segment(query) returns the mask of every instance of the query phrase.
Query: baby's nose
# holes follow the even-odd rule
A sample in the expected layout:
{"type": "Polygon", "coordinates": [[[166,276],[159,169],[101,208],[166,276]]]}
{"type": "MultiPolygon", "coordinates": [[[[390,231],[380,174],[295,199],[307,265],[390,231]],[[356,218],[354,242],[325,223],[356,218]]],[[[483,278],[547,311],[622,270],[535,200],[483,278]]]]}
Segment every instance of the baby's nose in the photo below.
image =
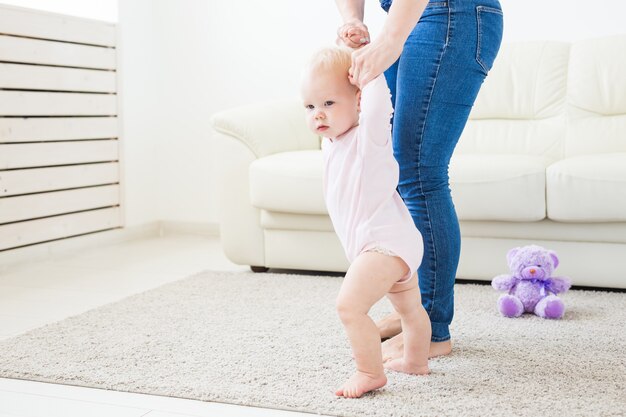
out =
{"type": "Polygon", "coordinates": [[[316,119],[324,118],[325,117],[323,113],[324,112],[317,112],[315,116],[316,119]]]}

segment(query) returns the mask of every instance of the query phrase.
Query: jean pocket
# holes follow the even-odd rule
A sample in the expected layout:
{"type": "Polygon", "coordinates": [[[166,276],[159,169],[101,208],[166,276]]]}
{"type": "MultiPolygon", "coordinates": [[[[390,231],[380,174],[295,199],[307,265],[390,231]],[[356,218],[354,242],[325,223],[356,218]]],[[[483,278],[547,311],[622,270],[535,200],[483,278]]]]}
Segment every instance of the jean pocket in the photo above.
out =
{"type": "Polygon", "coordinates": [[[477,39],[476,60],[486,76],[493,64],[499,49],[502,40],[503,28],[503,14],[501,10],[496,8],[484,6],[476,6],[477,26],[477,39]]]}

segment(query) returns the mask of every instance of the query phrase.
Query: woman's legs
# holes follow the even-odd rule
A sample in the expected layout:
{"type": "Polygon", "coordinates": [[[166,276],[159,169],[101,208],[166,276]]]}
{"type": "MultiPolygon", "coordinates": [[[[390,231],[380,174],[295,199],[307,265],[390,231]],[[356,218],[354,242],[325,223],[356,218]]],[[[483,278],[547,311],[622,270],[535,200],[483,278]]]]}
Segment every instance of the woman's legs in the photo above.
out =
{"type": "MultiPolygon", "coordinates": [[[[460,252],[460,230],[448,183],[448,166],[453,151],[462,132],[485,75],[485,67],[490,68],[500,44],[502,29],[502,15],[495,12],[488,15],[472,1],[437,2],[437,7],[428,7],[405,44],[401,57],[385,74],[392,93],[394,105],[393,133],[394,153],[400,167],[400,179],[398,189],[424,239],[424,256],[418,272],[422,301],[432,323],[432,342],[445,342],[450,339],[449,326],[452,320],[454,307],[453,301],[454,283],[460,252]],[[478,13],[482,13],[483,26],[489,21],[490,27],[480,31],[478,13]]],[[[490,1],[494,9],[499,8],[497,1],[490,1]]]]}

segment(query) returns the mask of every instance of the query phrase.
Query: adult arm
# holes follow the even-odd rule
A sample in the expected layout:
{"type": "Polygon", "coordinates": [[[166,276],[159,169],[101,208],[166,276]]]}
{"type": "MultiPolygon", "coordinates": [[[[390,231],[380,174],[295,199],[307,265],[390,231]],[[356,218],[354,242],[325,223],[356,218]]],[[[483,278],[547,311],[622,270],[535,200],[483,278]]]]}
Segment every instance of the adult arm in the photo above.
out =
{"type": "Polygon", "coordinates": [[[358,22],[363,23],[364,15],[364,0],[336,0],[336,4],[344,23],[358,22]]]}
{"type": "MultiPolygon", "coordinates": [[[[356,50],[352,54],[352,65],[350,72],[354,84],[361,87],[390,67],[400,56],[405,42],[417,23],[428,3],[428,0],[394,0],[390,7],[388,15],[380,35],[371,43],[356,50]]],[[[344,19],[363,19],[363,0],[336,0],[341,14],[344,19]]]]}
{"type": "Polygon", "coordinates": [[[342,43],[351,48],[356,49],[370,42],[370,36],[367,26],[363,23],[364,15],[364,0],[336,0],[336,4],[344,23],[337,31],[337,45],[342,43]]]}

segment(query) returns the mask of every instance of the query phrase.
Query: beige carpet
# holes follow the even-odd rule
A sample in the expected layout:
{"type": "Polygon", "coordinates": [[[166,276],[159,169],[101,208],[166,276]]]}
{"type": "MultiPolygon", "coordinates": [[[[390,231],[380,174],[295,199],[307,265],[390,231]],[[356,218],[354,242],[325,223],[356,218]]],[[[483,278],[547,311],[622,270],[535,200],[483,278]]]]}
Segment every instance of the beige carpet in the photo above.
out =
{"type": "MultiPolygon", "coordinates": [[[[626,293],[571,291],[563,297],[568,309],[562,321],[549,321],[532,316],[515,319],[501,318],[495,308],[498,294],[488,286],[456,285],[456,315],[452,331],[456,341],[452,356],[431,361],[432,376],[418,377],[389,372],[389,385],[360,399],[335,398],[332,391],[353,372],[350,349],[334,309],[334,301],[342,279],[330,276],[205,272],[0,342],[0,376],[161,395],[344,416],[483,416],[487,415],[570,416],[617,416],[626,414],[626,293]]],[[[376,319],[390,310],[387,301],[377,304],[371,313],[376,319]]]]}

